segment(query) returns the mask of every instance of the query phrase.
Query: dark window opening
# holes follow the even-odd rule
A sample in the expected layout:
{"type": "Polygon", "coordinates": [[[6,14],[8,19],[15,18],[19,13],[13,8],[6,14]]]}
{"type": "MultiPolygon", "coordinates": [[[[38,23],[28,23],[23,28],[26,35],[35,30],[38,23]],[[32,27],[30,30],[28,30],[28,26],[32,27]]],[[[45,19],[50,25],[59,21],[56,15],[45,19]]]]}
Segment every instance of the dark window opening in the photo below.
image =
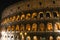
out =
{"type": "Polygon", "coordinates": [[[43,14],[41,12],[40,17],[41,18],[43,18],[43,14]]]}
{"type": "Polygon", "coordinates": [[[30,7],[29,3],[27,6],[28,7],[30,7]]]}
{"type": "Polygon", "coordinates": [[[57,13],[55,12],[53,12],[54,17],[57,17],[57,13]]]}
{"type": "Polygon", "coordinates": [[[14,37],[17,38],[17,37],[18,36],[14,37]]]}
{"type": "Polygon", "coordinates": [[[39,5],[42,5],[41,1],[40,3],[39,1],[39,5]]]}
{"type": "Polygon", "coordinates": [[[9,11],[14,11],[12,9],[9,11]]]}
{"type": "Polygon", "coordinates": [[[34,18],[37,18],[37,16],[34,16],[34,18]]]}
{"type": "Polygon", "coordinates": [[[6,36],[5,37],[6,39],[6,36]]]}
{"type": "Polygon", "coordinates": [[[10,37],[9,35],[8,38],[10,37]]]}
{"type": "Polygon", "coordinates": [[[13,36],[10,37],[13,38],[13,36]]]}
{"type": "Polygon", "coordinates": [[[49,17],[50,19],[50,14],[48,13],[46,13],[46,17],[49,17]]]}
{"type": "Polygon", "coordinates": [[[55,1],[53,1],[53,4],[55,4],[55,1]]]}
{"type": "Polygon", "coordinates": [[[20,7],[17,8],[20,9],[20,7]]]}

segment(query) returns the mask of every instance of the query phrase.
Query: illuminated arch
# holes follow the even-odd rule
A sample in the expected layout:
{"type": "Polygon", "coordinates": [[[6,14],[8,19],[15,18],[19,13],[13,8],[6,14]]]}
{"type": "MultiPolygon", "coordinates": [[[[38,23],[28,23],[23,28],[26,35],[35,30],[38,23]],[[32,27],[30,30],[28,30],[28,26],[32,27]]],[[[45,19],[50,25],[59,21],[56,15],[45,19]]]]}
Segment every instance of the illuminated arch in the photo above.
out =
{"type": "Polygon", "coordinates": [[[17,21],[21,20],[20,19],[20,15],[17,15],[16,20],[17,21]]]}
{"type": "Polygon", "coordinates": [[[60,36],[57,36],[56,40],[60,40],[60,36]]]}
{"type": "Polygon", "coordinates": [[[19,25],[16,25],[16,31],[19,31],[19,25]]]}
{"type": "Polygon", "coordinates": [[[53,27],[51,22],[50,24],[48,21],[47,26],[47,31],[53,31],[53,27]]]}
{"type": "Polygon", "coordinates": [[[13,32],[15,28],[13,25],[11,29],[13,32]]]}
{"type": "Polygon", "coordinates": [[[37,19],[37,13],[35,12],[33,13],[32,14],[32,19],[37,19]]]}
{"type": "Polygon", "coordinates": [[[7,31],[10,31],[11,30],[11,26],[8,26],[7,29],[7,31]]]}
{"type": "Polygon", "coordinates": [[[33,36],[33,40],[38,40],[37,36],[33,36]]]}
{"type": "Polygon", "coordinates": [[[58,22],[57,21],[54,25],[54,30],[57,32],[59,32],[60,28],[60,23],[58,22]]]}
{"type": "Polygon", "coordinates": [[[44,31],[45,27],[44,23],[40,23],[39,27],[39,31],[44,31]]]}
{"type": "Polygon", "coordinates": [[[50,35],[49,40],[53,40],[53,36],[51,36],[50,35]]]}
{"type": "Polygon", "coordinates": [[[29,36],[27,36],[26,40],[31,40],[31,37],[29,36]]]}
{"type": "Polygon", "coordinates": [[[22,14],[21,16],[21,20],[25,20],[25,14],[22,14]]]}
{"type": "Polygon", "coordinates": [[[26,13],[26,18],[27,20],[31,18],[31,14],[29,12],[27,15],[26,13]]]}
{"type": "Polygon", "coordinates": [[[12,19],[14,18],[10,17],[10,22],[14,21],[12,19]]]}
{"type": "Polygon", "coordinates": [[[29,31],[30,31],[31,27],[31,25],[30,24],[26,24],[26,30],[29,31]]]}
{"type": "Polygon", "coordinates": [[[38,24],[34,23],[32,25],[32,31],[37,31],[37,25],[38,24]]]}
{"type": "Polygon", "coordinates": [[[24,25],[22,23],[20,26],[20,31],[24,31],[24,25]]]}
{"type": "Polygon", "coordinates": [[[13,16],[12,22],[13,20],[13,22],[16,21],[16,16],[13,16]]]}

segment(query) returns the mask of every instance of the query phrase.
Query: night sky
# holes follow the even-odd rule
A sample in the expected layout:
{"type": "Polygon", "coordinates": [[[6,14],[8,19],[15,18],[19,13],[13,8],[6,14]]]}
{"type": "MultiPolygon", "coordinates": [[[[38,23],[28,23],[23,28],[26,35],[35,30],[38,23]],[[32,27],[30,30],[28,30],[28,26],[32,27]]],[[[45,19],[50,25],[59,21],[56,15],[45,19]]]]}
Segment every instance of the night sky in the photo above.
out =
{"type": "Polygon", "coordinates": [[[0,18],[1,20],[1,15],[3,10],[8,6],[13,4],[19,1],[24,1],[22,0],[0,0],[0,18]]]}

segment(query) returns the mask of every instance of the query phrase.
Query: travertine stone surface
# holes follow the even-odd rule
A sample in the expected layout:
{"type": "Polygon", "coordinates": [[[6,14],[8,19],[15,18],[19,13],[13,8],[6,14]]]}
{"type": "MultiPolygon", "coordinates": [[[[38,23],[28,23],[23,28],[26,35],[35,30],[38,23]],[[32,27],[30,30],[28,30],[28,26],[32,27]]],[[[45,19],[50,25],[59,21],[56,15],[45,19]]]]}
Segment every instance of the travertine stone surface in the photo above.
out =
{"type": "Polygon", "coordinates": [[[2,15],[2,19],[8,16],[8,15],[15,14],[15,13],[24,11],[28,10],[39,9],[50,7],[48,8],[55,8],[53,7],[57,8],[55,7],[60,7],[60,0],[29,0],[27,1],[22,1],[9,6],[3,11],[2,15]]]}

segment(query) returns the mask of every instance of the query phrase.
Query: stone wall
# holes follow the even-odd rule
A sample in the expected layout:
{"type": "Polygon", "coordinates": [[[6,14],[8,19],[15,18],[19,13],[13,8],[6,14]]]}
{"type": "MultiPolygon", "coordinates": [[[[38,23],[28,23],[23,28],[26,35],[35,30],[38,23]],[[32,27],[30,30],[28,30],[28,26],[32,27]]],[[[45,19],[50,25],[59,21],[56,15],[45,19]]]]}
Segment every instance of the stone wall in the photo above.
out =
{"type": "Polygon", "coordinates": [[[15,14],[15,13],[24,11],[29,10],[39,9],[46,8],[55,8],[60,7],[60,0],[30,0],[28,1],[23,1],[16,3],[12,5],[11,5],[4,10],[2,14],[2,19],[8,16],[8,15],[15,14]]]}

